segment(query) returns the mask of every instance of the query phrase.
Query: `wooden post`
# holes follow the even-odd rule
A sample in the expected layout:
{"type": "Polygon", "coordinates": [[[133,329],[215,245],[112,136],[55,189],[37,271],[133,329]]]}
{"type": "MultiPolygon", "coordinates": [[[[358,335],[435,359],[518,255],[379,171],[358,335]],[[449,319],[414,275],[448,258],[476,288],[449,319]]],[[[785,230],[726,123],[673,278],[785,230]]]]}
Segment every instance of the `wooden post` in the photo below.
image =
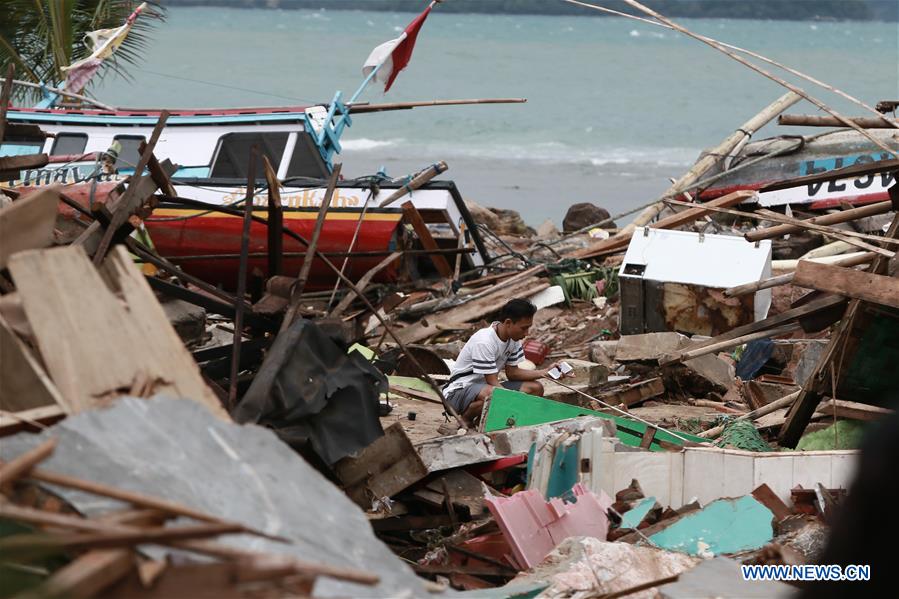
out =
{"type": "Polygon", "coordinates": [[[94,266],[99,266],[102,262],[110,245],[113,236],[117,230],[128,218],[128,201],[135,191],[152,156],[153,151],[168,118],[170,113],[166,110],[162,110],[150,138],[143,152],[134,173],[131,178],[127,190],[112,209],[111,220],[99,245],[93,257],[94,266]]]}
{"type": "Polygon", "coordinates": [[[306,254],[299,274],[297,283],[291,295],[291,302],[281,326],[280,331],[286,330],[292,323],[295,318],[299,308],[299,299],[305,287],[315,256],[318,252],[317,247],[318,242],[342,167],[342,163],[335,163],[326,192],[321,204],[312,237],[308,244],[306,254]]]}
{"type": "Polygon", "coordinates": [[[268,277],[283,275],[283,209],[280,194],[280,183],[268,157],[262,156],[268,188],[267,240],[268,262],[268,277]]]}
{"type": "MultiPolygon", "coordinates": [[[[435,250],[439,249],[437,244],[431,235],[430,231],[420,214],[411,201],[406,201],[402,206],[405,218],[413,227],[423,246],[426,250],[435,250]]],[[[442,254],[433,253],[430,257],[441,276],[446,279],[452,278],[453,272],[446,259],[442,254]]]]}
{"type": "Polygon", "coordinates": [[[244,315],[244,302],[246,291],[248,260],[253,205],[255,189],[255,163],[259,148],[254,144],[250,150],[247,174],[247,189],[245,199],[238,278],[237,297],[238,301],[235,309],[234,332],[232,347],[232,356],[229,382],[228,411],[233,410],[237,402],[237,387],[244,315]]]}
{"type": "Polygon", "coordinates": [[[446,171],[448,167],[444,161],[440,161],[419,174],[411,180],[408,184],[404,185],[379,204],[379,208],[384,208],[411,192],[419,188],[438,175],[446,171]]]}

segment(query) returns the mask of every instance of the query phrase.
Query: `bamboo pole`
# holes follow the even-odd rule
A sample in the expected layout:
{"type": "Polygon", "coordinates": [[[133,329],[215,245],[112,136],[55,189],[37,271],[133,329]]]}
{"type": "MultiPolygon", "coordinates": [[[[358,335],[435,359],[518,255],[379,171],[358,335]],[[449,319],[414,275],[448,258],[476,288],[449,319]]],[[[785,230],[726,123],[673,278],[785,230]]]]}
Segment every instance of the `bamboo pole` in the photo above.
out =
{"type": "Polygon", "coordinates": [[[777,83],[810,102],[845,125],[855,130],[874,144],[899,159],[899,152],[887,146],[860,127],[836,111],[810,95],[800,88],[772,74],[724,47],[720,42],[704,36],[699,36],[655,11],[635,0],[622,0],[629,5],[653,17],[661,22],[686,35],[704,43],[721,52],[754,71],[777,83]]]}
{"type": "MultiPolygon", "coordinates": [[[[891,201],[884,201],[807,219],[801,222],[820,225],[831,225],[887,213],[893,209],[891,201]]],[[[744,238],[752,242],[779,237],[802,230],[802,226],[797,224],[782,224],[745,233],[744,238]]]]}
{"type": "MultiPolygon", "coordinates": [[[[10,79],[16,85],[38,89],[45,89],[54,93],[84,101],[104,110],[113,111],[117,110],[115,107],[101,103],[93,99],[83,95],[76,94],[52,87],[47,87],[37,84],[20,80],[10,79]]],[[[6,82],[7,78],[0,78],[0,82],[6,82]]]]}
{"type": "Polygon", "coordinates": [[[687,190],[724,157],[728,155],[739,143],[772,120],[779,114],[800,100],[800,96],[792,92],[788,92],[767,106],[762,111],[747,121],[715,147],[706,151],[687,173],[680,178],[659,197],[657,202],[645,209],[633,222],[626,226],[618,233],[608,239],[587,247],[584,251],[578,253],[579,257],[588,257],[603,252],[606,248],[619,246],[629,241],[637,227],[646,225],[661,212],[665,205],[664,199],[673,198],[687,190]]]}
{"type": "Polygon", "coordinates": [[[707,345],[696,349],[684,351],[674,356],[659,360],[660,366],[666,366],[685,361],[741,345],[748,342],[760,339],[773,337],[786,334],[791,333],[801,328],[799,324],[794,322],[773,329],[769,329],[744,335],[731,339],[707,345]]]}
{"type": "Polygon", "coordinates": [[[493,104],[524,103],[528,102],[526,98],[485,98],[483,99],[461,99],[408,102],[386,103],[379,104],[359,103],[347,104],[350,113],[363,113],[412,109],[418,107],[449,106],[460,105],[493,104]]]}
{"type": "MultiPolygon", "coordinates": [[[[876,107],[872,107],[860,100],[832,86],[806,74],[757,53],[743,48],[722,42],[718,42],[722,46],[755,58],[785,71],[834,93],[876,115],[881,116],[876,107]]],[[[589,8],[671,30],[676,29],[662,22],[656,21],[575,0],[562,0],[568,3],[589,8]]],[[[703,36],[697,36],[703,40],[716,41],[703,36]]],[[[899,121],[894,126],[899,128],[899,121]]]]}
{"type": "MultiPolygon", "coordinates": [[[[831,116],[815,115],[780,115],[778,118],[778,125],[791,126],[832,127],[843,127],[844,125],[840,120],[831,116]]],[[[897,120],[881,117],[852,117],[847,119],[860,127],[868,129],[887,128],[897,128],[897,120]]]]}
{"type": "MultiPolygon", "coordinates": [[[[801,392],[797,391],[786,396],[736,418],[735,420],[748,420],[753,421],[763,416],[785,407],[789,407],[796,399],[801,392]]],[[[714,439],[722,433],[725,427],[722,425],[707,430],[696,436],[710,439],[714,439]]]]}
{"type": "MultiPolygon", "coordinates": [[[[724,291],[725,296],[730,297],[735,297],[762,290],[791,283],[795,275],[794,271],[753,282],[729,288],[724,291]]],[[[846,267],[855,266],[869,262],[877,255],[872,252],[858,252],[829,263],[834,265],[846,267]]],[[[824,261],[819,258],[811,261],[824,261]]]]}

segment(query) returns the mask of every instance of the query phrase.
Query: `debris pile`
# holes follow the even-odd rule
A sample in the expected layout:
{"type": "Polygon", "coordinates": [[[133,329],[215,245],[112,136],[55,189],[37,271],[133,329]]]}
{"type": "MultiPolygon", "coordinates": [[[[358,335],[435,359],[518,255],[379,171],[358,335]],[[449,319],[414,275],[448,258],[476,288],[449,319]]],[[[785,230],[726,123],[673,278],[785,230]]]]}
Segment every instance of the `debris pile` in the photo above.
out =
{"type": "MultiPolygon", "coordinates": [[[[205,280],[143,236],[159,203],[177,197],[171,177],[177,167],[153,154],[169,115],[163,111],[133,173],[98,192],[91,183],[2,189],[0,268],[0,438],[0,518],[15,525],[0,538],[3,567],[30,596],[168,596],[174,588],[199,596],[380,596],[504,587],[510,596],[524,589],[549,597],[639,593],[741,595],[738,563],[812,563],[821,556],[829,525],[837,519],[859,455],[854,441],[865,424],[894,414],[897,391],[891,373],[899,330],[899,183],[899,160],[876,160],[770,183],[728,186],[750,135],[796,99],[781,98],[707,154],[632,223],[618,229],[607,212],[579,204],[552,239],[536,238],[516,215],[460,202],[460,222],[435,221],[409,199],[394,209],[400,243],[366,272],[345,271],[317,245],[341,168],[334,167],[309,240],[281,222],[280,182],[269,164],[251,150],[244,205],[202,208],[244,218],[234,289],[205,280]],[[505,302],[522,297],[538,308],[518,368],[543,372],[562,359],[571,374],[541,379],[542,395],[491,387],[479,418],[466,422],[442,392],[467,338],[491,323],[505,302]],[[787,191],[866,178],[890,183],[862,207],[796,201],[787,191]],[[255,166],[266,173],[267,217],[254,214],[255,166]],[[284,269],[283,237],[302,246],[296,274],[284,269]],[[251,250],[251,227],[263,227],[267,244],[251,250]]],[[[396,189],[379,206],[442,185],[429,180],[446,169],[435,164],[396,189]]],[[[0,156],[0,173],[36,167],[46,156],[0,156]]]]}

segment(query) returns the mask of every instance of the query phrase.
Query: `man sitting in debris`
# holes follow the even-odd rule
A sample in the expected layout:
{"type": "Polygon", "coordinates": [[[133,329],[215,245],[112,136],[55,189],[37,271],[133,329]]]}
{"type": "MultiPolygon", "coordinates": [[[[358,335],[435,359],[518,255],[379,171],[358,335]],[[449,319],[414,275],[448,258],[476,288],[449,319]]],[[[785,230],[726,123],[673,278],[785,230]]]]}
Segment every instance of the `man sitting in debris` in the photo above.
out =
{"type": "Polygon", "coordinates": [[[477,422],[485,401],[500,383],[497,375],[503,369],[509,381],[502,382],[502,387],[542,397],[544,388],[536,379],[548,377],[548,370],[527,370],[517,367],[525,359],[520,341],[527,335],[537,308],[525,299],[512,299],[501,308],[499,320],[473,334],[462,349],[455,363],[448,383],[443,390],[447,403],[461,415],[466,425],[471,426],[477,422]]]}

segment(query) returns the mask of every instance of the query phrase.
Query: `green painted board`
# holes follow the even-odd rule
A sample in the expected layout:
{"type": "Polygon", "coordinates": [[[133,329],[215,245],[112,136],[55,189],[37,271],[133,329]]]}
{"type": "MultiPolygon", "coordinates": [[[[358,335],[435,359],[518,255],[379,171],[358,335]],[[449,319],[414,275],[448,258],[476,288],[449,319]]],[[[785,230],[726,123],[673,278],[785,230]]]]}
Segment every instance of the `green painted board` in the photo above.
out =
{"type": "Polygon", "coordinates": [[[663,530],[651,536],[650,540],[663,549],[694,555],[699,553],[698,542],[702,542],[708,545],[708,550],[716,555],[757,549],[770,542],[773,537],[773,514],[767,507],[748,495],[735,499],[720,499],[710,503],[700,511],[686,515],[663,530]]]}
{"type": "MultiPolygon", "coordinates": [[[[638,447],[648,426],[637,421],[600,412],[572,405],[497,387],[492,394],[484,421],[484,433],[515,427],[536,425],[583,416],[595,416],[616,421],[618,438],[626,445],[638,447]]],[[[683,440],[659,429],[655,435],[655,440],[661,440],[683,446],[683,440]]],[[[708,440],[690,434],[678,432],[680,436],[688,440],[703,443],[708,440]]],[[[649,448],[654,451],[664,451],[655,441],[649,448]]]]}

